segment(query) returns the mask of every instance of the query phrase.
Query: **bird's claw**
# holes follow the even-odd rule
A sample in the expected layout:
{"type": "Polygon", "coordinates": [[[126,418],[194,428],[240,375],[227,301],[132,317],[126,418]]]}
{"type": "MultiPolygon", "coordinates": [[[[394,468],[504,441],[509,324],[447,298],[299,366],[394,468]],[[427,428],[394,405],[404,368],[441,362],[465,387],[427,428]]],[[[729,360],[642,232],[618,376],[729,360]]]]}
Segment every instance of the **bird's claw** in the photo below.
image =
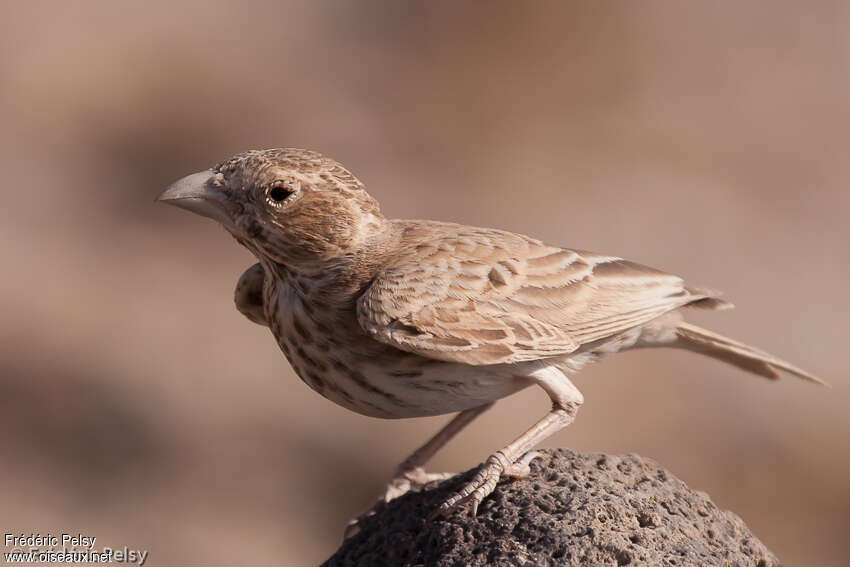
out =
{"type": "Polygon", "coordinates": [[[393,500],[405,494],[412,489],[436,481],[440,481],[453,477],[457,473],[428,473],[421,467],[415,467],[408,469],[400,470],[395,477],[388,482],[384,490],[371,506],[350,520],[344,529],[344,539],[348,538],[356,532],[363,520],[375,514],[393,500]]]}
{"type": "Polygon", "coordinates": [[[536,450],[528,452],[515,462],[511,462],[500,450],[489,457],[475,475],[464,487],[442,503],[428,518],[430,520],[436,517],[447,514],[456,508],[467,502],[471,502],[472,516],[477,515],[478,508],[483,499],[492,493],[501,477],[524,478],[530,474],[529,462],[542,454],[536,450]]]}

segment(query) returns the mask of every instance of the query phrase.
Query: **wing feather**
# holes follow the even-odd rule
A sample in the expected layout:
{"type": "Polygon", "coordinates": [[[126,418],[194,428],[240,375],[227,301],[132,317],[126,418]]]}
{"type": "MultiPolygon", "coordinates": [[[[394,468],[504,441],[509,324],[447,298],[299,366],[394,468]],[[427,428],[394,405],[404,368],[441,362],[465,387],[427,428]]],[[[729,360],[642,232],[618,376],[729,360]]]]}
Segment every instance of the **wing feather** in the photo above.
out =
{"type": "Polygon", "coordinates": [[[584,344],[610,337],[646,322],[670,310],[711,297],[688,291],[680,278],[621,259],[583,251],[551,247],[530,238],[501,231],[446,224],[406,221],[405,244],[360,297],[357,306],[359,323],[373,338],[401,349],[435,359],[477,365],[519,362],[569,354],[584,344]]]}

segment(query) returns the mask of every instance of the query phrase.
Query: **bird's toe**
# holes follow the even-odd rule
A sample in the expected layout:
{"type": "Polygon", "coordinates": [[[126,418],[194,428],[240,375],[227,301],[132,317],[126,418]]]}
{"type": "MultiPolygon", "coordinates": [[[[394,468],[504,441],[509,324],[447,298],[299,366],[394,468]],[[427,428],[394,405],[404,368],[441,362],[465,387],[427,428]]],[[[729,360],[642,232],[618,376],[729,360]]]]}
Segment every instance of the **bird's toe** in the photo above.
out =
{"type": "Polygon", "coordinates": [[[429,519],[450,513],[454,509],[467,502],[471,502],[471,506],[473,517],[477,514],[478,508],[481,502],[494,491],[499,479],[503,476],[510,476],[515,477],[527,474],[528,462],[538,455],[533,455],[526,460],[527,455],[517,462],[518,468],[500,452],[496,452],[488,458],[472,479],[457,492],[443,502],[431,515],[429,519]]]}

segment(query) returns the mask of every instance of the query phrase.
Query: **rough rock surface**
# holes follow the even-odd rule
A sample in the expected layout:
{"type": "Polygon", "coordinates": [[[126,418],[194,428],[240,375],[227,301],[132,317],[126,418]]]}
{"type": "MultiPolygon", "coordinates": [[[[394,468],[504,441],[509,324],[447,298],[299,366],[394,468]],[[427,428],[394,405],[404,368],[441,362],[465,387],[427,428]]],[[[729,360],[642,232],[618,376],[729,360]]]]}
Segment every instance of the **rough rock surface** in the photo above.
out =
{"type": "Polygon", "coordinates": [[[565,565],[588,566],[732,566],[773,567],[781,563],[749,530],[738,516],[718,509],[706,494],[694,491],[653,461],[635,455],[615,456],[597,454],[581,455],[563,449],[546,452],[532,463],[532,476],[522,480],[502,480],[493,494],[484,500],[475,519],[466,508],[426,523],[425,518],[444,498],[470,478],[474,470],[397,499],[372,518],[325,563],[325,567],[356,566],[544,566],[565,565]]]}

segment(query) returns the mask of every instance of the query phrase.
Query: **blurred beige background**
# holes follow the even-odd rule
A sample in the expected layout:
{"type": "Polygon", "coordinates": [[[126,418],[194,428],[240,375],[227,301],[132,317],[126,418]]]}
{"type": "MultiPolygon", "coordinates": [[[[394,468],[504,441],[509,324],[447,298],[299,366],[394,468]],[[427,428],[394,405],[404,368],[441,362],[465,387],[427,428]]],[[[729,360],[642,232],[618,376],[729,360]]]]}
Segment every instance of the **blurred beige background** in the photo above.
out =
{"type": "MultiPolygon", "coordinates": [[[[696,315],[697,322],[770,350],[832,381],[832,391],[791,379],[772,384],[715,362],[672,351],[629,353],[588,369],[576,380],[587,400],[576,424],[547,443],[592,452],[636,452],[656,459],[743,519],[789,565],[850,565],[850,384],[846,360],[850,169],[850,4],[843,2],[644,2],[596,3],[388,2],[143,2],[5,3],[0,42],[0,135],[2,264],[0,270],[0,527],[6,532],[80,532],[98,537],[98,545],[149,549],[149,565],[316,564],[335,551],[345,520],[369,503],[398,462],[447,418],[389,422],[357,416],[318,397],[295,377],[267,331],[246,321],[231,305],[232,288],[252,258],[213,223],[152,201],[166,183],[245,149],[288,145],[316,149],[343,162],[368,185],[388,216],[436,218],[530,233],[552,243],[612,253],[680,274],[693,283],[725,290],[737,311],[696,315]]],[[[529,390],[499,404],[437,457],[432,469],[462,470],[474,465],[541,415],[548,402],[543,394],[529,390]]]]}

